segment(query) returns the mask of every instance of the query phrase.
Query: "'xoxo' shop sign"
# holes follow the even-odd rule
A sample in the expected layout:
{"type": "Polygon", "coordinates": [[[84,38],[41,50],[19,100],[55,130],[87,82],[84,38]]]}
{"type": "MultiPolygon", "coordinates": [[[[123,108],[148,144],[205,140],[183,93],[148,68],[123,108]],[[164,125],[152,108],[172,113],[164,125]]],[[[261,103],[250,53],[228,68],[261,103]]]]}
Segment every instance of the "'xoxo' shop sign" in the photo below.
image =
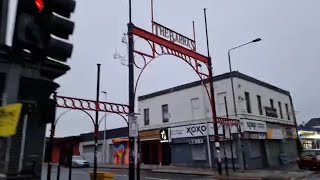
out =
{"type": "MultiPolygon", "coordinates": [[[[196,125],[192,125],[176,127],[171,128],[170,133],[171,138],[178,138],[193,137],[206,136],[207,134],[207,125],[205,124],[194,124],[196,125]]],[[[210,126],[209,124],[209,128],[210,130],[210,126]]]]}

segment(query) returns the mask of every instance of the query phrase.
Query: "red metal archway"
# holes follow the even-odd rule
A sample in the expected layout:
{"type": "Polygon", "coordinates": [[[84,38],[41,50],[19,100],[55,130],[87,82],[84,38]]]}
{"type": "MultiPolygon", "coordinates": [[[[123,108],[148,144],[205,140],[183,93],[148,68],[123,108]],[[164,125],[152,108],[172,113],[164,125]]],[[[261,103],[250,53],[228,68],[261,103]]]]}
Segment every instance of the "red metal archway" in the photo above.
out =
{"type": "MultiPolygon", "coordinates": [[[[114,103],[110,102],[97,101],[93,100],[79,98],[63,96],[58,96],[55,92],[53,96],[53,97],[55,104],[56,107],[60,108],[64,108],[74,110],[78,110],[82,111],[87,114],[90,118],[94,126],[94,137],[96,141],[98,138],[99,128],[99,124],[101,123],[95,123],[94,119],[93,118],[87,111],[95,111],[112,113],[117,114],[123,118],[126,122],[128,126],[128,121],[126,120],[125,115],[129,115],[129,106],[125,104],[114,103]]],[[[52,160],[52,153],[53,140],[58,119],[51,122],[50,141],[49,154],[50,154],[48,162],[48,174],[51,178],[52,160]]],[[[57,176],[59,180],[59,172],[57,176]]]]}

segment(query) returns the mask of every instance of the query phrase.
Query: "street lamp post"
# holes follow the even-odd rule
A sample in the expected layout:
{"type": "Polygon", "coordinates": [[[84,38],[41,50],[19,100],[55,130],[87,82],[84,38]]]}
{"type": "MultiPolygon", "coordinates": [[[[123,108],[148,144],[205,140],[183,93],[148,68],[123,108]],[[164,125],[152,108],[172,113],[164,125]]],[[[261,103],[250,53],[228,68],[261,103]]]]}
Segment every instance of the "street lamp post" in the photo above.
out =
{"type": "Polygon", "coordinates": [[[231,76],[232,70],[231,61],[230,52],[233,50],[249,44],[261,41],[261,40],[262,39],[258,38],[254,40],[249,42],[233,48],[229,50],[228,51],[228,55],[229,67],[230,75],[231,83],[232,91],[233,101],[234,109],[235,117],[237,117],[237,110],[235,98],[234,85],[233,81],[233,77],[231,76]]]}
{"type": "MultiPolygon", "coordinates": [[[[233,102],[234,110],[234,114],[237,119],[237,109],[235,97],[235,93],[233,80],[233,76],[231,75],[232,71],[231,60],[230,52],[233,50],[249,44],[261,41],[261,38],[258,38],[251,41],[228,50],[228,56],[229,66],[230,76],[232,92],[233,102]]],[[[241,135],[239,134],[238,145],[238,146],[241,150],[241,153],[239,157],[239,164],[242,170],[243,169],[245,168],[245,163],[243,155],[242,147],[240,141],[241,135]],[[240,162],[244,162],[242,167],[240,162]]],[[[239,127],[239,132],[240,133],[241,133],[240,130],[241,131],[239,127]]]]}
{"type": "MultiPolygon", "coordinates": [[[[104,137],[103,142],[103,163],[106,163],[106,129],[107,129],[106,125],[107,121],[106,123],[107,116],[107,112],[105,112],[104,119],[104,132],[103,136],[104,134],[103,139],[104,137]]],[[[101,91],[105,96],[105,101],[107,101],[107,92],[105,91],[101,91]]]]}

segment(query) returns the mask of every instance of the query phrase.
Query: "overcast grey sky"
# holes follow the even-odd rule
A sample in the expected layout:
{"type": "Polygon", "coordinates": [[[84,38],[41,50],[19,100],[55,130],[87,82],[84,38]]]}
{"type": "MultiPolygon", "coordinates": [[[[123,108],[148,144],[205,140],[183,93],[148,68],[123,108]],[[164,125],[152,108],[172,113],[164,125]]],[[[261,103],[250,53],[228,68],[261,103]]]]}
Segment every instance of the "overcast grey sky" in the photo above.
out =
{"type": "MultiPolygon", "coordinates": [[[[311,118],[320,116],[318,105],[320,86],[316,79],[319,75],[318,69],[320,64],[319,60],[320,24],[319,20],[320,14],[320,1],[316,0],[303,1],[299,0],[268,0],[262,1],[248,0],[155,0],[154,4],[155,10],[155,21],[188,36],[192,37],[192,20],[196,22],[197,46],[200,53],[206,54],[203,8],[207,8],[210,49],[213,58],[214,74],[220,74],[228,71],[227,54],[228,49],[260,37],[263,41],[246,46],[232,52],[233,69],[287,90],[291,92],[297,114],[298,122],[307,121],[311,118]]],[[[68,62],[72,69],[66,75],[58,79],[61,87],[58,91],[61,95],[95,99],[96,79],[96,63],[102,63],[101,89],[108,92],[108,99],[114,102],[127,103],[128,86],[127,67],[121,65],[120,61],[112,58],[116,50],[126,56],[126,47],[121,41],[123,34],[127,31],[128,13],[128,0],[77,0],[77,7],[73,18],[76,23],[75,32],[71,39],[75,46],[72,58],[68,62]]],[[[151,64],[142,77],[138,90],[138,95],[144,94],[197,80],[197,77],[190,67],[175,57],[163,56],[151,64]]],[[[91,122],[85,114],[81,112],[73,111],[63,116],[58,124],[57,131],[57,136],[63,136],[93,131],[91,122]]],[[[136,26],[151,31],[150,0],[132,0],[133,6],[133,21],[136,26]]],[[[108,129],[126,125],[122,120],[113,115],[108,115],[108,129]]],[[[141,43],[137,39],[137,46],[141,43]]],[[[65,110],[59,110],[59,114],[65,110]]]]}

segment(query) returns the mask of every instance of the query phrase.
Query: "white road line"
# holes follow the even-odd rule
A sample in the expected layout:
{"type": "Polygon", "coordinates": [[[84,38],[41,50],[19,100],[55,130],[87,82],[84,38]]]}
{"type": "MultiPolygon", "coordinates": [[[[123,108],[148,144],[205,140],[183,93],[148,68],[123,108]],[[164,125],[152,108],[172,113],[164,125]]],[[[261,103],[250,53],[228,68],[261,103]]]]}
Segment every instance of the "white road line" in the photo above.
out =
{"type": "Polygon", "coordinates": [[[128,175],[114,175],[117,177],[126,177],[128,175]]]}
{"type": "Polygon", "coordinates": [[[145,179],[158,180],[173,180],[171,179],[165,179],[157,178],[149,177],[145,177],[145,179]]]}

